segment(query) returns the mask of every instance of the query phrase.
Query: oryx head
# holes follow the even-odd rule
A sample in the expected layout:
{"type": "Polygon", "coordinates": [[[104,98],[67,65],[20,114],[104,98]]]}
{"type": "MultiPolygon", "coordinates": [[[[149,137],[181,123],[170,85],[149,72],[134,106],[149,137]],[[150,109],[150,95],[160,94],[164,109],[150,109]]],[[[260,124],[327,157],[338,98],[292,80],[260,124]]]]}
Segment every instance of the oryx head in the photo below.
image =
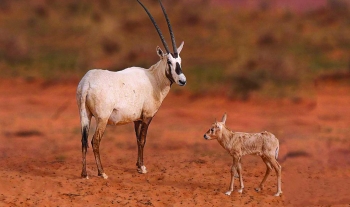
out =
{"type": "Polygon", "coordinates": [[[145,6],[138,0],[137,0],[139,3],[144,9],[150,18],[158,33],[165,49],[167,53],[164,53],[158,45],[156,49],[157,50],[157,54],[160,56],[161,60],[166,61],[167,64],[165,74],[166,72],[166,77],[170,80],[171,84],[175,82],[176,83],[181,86],[184,86],[186,83],[186,78],[182,71],[181,64],[181,59],[179,55],[183,47],[184,43],[183,41],[177,49],[175,39],[168,17],[164,8],[162,4],[161,0],[159,0],[162,10],[166,19],[170,34],[172,42],[173,49],[173,53],[171,53],[165,40],[159,28],[154,19],[145,6]]]}

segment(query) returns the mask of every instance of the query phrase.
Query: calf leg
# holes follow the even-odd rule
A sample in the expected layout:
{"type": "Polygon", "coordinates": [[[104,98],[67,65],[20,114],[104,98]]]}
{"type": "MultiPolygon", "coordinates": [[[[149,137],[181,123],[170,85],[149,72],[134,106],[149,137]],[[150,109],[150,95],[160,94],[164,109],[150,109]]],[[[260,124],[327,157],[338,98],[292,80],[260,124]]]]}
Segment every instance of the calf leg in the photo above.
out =
{"type": "Polygon", "coordinates": [[[97,125],[96,130],[91,143],[92,143],[93,150],[97,167],[98,169],[98,176],[100,176],[107,180],[108,176],[104,173],[100,157],[99,148],[101,140],[105,130],[107,124],[107,120],[99,119],[97,119],[97,125]]]}
{"type": "Polygon", "coordinates": [[[235,174],[237,167],[238,162],[238,158],[233,158],[233,163],[231,169],[231,179],[230,186],[229,190],[224,194],[229,195],[231,195],[232,190],[233,192],[234,186],[234,180],[235,174]]]}
{"type": "Polygon", "coordinates": [[[138,151],[138,157],[136,165],[137,165],[138,171],[139,173],[143,174],[147,173],[147,170],[143,162],[143,150],[146,142],[146,138],[148,129],[148,127],[152,119],[153,118],[148,118],[141,121],[135,121],[134,123],[135,131],[137,139],[138,151]]]}
{"type": "Polygon", "coordinates": [[[242,176],[242,171],[241,164],[240,160],[237,164],[237,170],[239,177],[240,185],[240,189],[237,191],[240,193],[244,192],[243,191],[244,186],[242,176]]]}
{"type": "Polygon", "coordinates": [[[262,158],[264,162],[266,165],[266,171],[265,175],[260,184],[259,187],[255,188],[256,191],[259,192],[262,190],[263,190],[264,186],[264,183],[266,180],[271,171],[272,167],[268,160],[267,160],[264,158],[262,158]]]}
{"type": "Polygon", "coordinates": [[[282,194],[281,185],[281,167],[279,163],[278,163],[276,159],[272,158],[270,162],[273,168],[275,169],[277,177],[277,194],[276,192],[275,196],[280,196],[282,194]]]}
{"type": "Polygon", "coordinates": [[[239,178],[239,175],[236,168],[234,170],[234,177],[239,178]]]}

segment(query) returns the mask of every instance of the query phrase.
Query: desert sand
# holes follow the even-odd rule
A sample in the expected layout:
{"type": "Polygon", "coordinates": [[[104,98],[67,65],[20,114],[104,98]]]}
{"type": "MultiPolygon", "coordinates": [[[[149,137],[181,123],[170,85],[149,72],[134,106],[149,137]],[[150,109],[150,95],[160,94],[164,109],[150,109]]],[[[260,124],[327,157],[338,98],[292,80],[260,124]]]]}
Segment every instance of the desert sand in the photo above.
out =
{"type": "MultiPolygon", "coordinates": [[[[118,126],[108,126],[102,141],[100,151],[104,169],[109,178],[105,180],[97,176],[97,171],[91,145],[88,149],[87,160],[87,169],[90,179],[81,179],[81,137],[78,111],[75,99],[75,92],[78,81],[65,81],[61,82],[17,79],[0,80],[0,206],[244,206],[350,206],[350,87],[342,83],[325,81],[315,85],[315,93],[311,98],[288,99],[276,99],[252,98],[247,101],[230,100],[222,96],[196,96],[180,91],[171,91],[150,125],[145,150],[145,164],[148,170],[148,174],[138,174],[136,169],[137,147],[133,124],[118,126]],[[255,192],[254,188],[259,184],[265,172],[265,166],[259,157],[251,156],[244,157],[242,163],[245,188],[242,195],[235,191],[229,196],[224,195],[229,186],[231,158],[216,141],[203,140],[203,135],[215,119],[221,119],[224,112],[228,112],[227,126],[236,131],[257,132],[266,130],[275,134],[280,139],[280,148],[279,161],[282,166],[282,184],[283,196],[273,197],[276,190],[276,177],[273,171],[267,180],[265,190],[261,192],[255,192]]],[[[93,132],[91,128],[89,142],[93,132]]],[[[237,179],[234,186],[238,186],[237,179]]]]}

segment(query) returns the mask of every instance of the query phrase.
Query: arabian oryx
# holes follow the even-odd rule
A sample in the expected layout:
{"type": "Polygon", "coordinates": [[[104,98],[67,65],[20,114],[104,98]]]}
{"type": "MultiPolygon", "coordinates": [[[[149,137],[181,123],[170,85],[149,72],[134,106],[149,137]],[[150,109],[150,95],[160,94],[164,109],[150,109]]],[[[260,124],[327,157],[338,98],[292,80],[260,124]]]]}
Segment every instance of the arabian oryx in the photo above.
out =
{"type": "Polygon", "coordinates": [[[77,102],[79,108],[82,134],[82,170],[81,177],[88,178],[86,167],[86,154],[88,146],[88,136],[91,118],[93,115],[96,121],[96,129],[91,142],[98,171],[98,175],[106,179],[108,177],[104,172],[100,157],[99,148],[101,140],[107,124],[112,125],[120,125],[134,122],[138,148],[137,169],[139,173],[147,173],[143,158],[143,153],[148,127],[170,89],[173,82],[183,87],[186,83],[186,78],[181,69],[181,59],[179,55],[183,47],[184,42],[177,48],[171,26],[165,10],[160,0],[159,2],[165,17],[170,33],[173,49],[173,53],[171,53],[160,30],[152,16],[143,4],[137,0],[147,13],[158,33],[167,53],[164,53],[158,45],[156,51],[161,60],[147,69],[136,67],[131,67],[120,71],[114,72],[106,70],[96,69],[88,71],[79,83],[76,94],[77,102]]]}
{"type": "Polygon", "coordinates": [[[281,185],[281,167],[277,161],[278,154],[279,150],[279,142],[277,138],[272,134],[268,132],[253,133],[235,132],[228,129],[225,124],[227,116],[225,113],[221,122],[215,122],[208,131],[204,134],[204,138],[207,140],[217,139],[219,143],[233,158],[233,164],[231,170],[231,181],[229,190],[224,194],[230,195],[233,190],[234,186],[234,174],[237,169],[239,177],[240,183],[240,188],[237,192],[242,193],[244,188],[242,176],[241,161],[242,156],[250,154],[260,156],[266,165],[267,169],[265,175],[258,188],[254,189],[257,191],[261,191],[268,176],[272,168],[276,171],[277,177],[277,192],[274,196],[278,196],[282,194],[281,185]]]}

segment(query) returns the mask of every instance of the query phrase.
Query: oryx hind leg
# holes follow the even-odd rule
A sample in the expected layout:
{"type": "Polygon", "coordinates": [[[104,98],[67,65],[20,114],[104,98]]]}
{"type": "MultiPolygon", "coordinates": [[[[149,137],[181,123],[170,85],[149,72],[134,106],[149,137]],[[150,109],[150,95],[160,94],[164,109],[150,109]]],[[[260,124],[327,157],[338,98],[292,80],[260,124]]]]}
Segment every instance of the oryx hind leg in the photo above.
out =
{"type": "Polygon", "coordinates": [[[108,177],[104,172],[100,157],[99,148],[102,137],[106,128],[107,123],[108,119],[104,119],[98,118],[100,119],[96,119],[97,123],[97,125],[95,133],[91,142],[95,158],[96,163],[98,170],[98,176],[102,177],[105,179],[109,178],[108,177]]]}
{"type": "Polygon", "coordinates": [[[88,179],[88,177],[86,169],[86,156],[88,145],[88,140],[89,130],[90,126],[91,116],[90,112],[85,110],[82,114],[81,117],[81,127],[82,137],[81,141],[82,145],[82,168],[81,177],[84,178],[88,179]]]}

